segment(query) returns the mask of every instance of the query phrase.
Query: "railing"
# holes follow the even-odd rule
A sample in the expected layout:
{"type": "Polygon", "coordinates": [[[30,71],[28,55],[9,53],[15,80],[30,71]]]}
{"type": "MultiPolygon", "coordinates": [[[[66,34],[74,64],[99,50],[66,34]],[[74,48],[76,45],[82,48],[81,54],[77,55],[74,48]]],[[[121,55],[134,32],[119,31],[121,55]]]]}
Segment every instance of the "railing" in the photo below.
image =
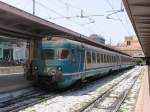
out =
{"type": "Polygon", "coordinates": [[[0,66],[21,66],[25,65],[26,62],[27,61],[22,59],[18,60],[12,60],[4,59],[0,59],[0,66]]]}

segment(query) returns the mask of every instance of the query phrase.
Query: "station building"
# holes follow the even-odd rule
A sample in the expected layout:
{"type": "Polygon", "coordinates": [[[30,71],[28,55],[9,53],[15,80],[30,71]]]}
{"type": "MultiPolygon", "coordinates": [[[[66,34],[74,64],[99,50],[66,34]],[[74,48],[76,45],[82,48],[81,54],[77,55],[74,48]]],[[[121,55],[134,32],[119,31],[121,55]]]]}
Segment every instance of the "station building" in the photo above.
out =
{"type": "Polygon", "coordinates": [[[124,38],[124,42],[120,43],[119,43],[115,46],[113,47],[119,50],[132,56],[132,57],[139,58],[143,58],[144,56],[144,54],[140,44],[138,40],[137,36],[127,36],[124,38]]]}
{"type": "Polygon", "coordinates": [[[18,40],[14,39],[11,39],[3,37],[0,37],[0,60],[10,60],[8,61],[17,60],[25,60],[27,59],[27,55],[26,46],[27,46],[26,44],[28,43],[24,42],[21,42],[23,41],[16,39],[18,40]]]}

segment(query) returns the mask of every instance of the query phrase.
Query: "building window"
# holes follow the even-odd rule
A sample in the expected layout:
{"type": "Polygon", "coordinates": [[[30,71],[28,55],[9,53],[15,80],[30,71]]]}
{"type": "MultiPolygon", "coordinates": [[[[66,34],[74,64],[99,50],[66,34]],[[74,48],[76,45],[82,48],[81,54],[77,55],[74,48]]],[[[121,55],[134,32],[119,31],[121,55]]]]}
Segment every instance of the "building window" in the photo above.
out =
{"type": "Polygon", "coordinates": [[[130,46],[131,45],[131,41],[127,41],[127,46],[130,46]]]}

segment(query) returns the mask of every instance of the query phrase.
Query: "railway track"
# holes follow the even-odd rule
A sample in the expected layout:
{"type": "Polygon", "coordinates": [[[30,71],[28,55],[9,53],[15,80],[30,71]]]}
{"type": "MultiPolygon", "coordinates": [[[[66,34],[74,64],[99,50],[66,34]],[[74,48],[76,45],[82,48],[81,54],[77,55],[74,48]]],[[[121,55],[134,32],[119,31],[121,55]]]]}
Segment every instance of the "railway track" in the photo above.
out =
{"type": "Polygon", "coordinates": [[[32,90],[18,96],[13,98],[10,98],[6,100],[0,102],[0,112],[16,112],[20,110],[28,107],[41,102],[43,101],[57,96],[56,94],[52,93],[48,93],[44,91],[42,91],[38,89],[32,89],[32,90]]]}
{"type": "Polygon", "coordinates": [[[83,106],[83,107],[77,110],[74,111],[77,112],[117,112],[117,111],[122,103],[126,97],[128,93],[136,81],[139,76],[139,74],[143,71],[140,69],[135,69],[139,71],[135,74],[134,75],[132,74],[134,71],[129,74],[125,77],[110,87],[108,90],[101,94],[100,95],[99,97],[83,106]]]}
{"type": "MultiPolygon", "coordinates": [[[[4,96],[3,100],[0,96],[0,112],[16,112],[23,109],[27,108],[36,104],[38,104],[47,100],[50,100],[61,95],[65,95],[65,94],[69,93],[73,92],[72,93],[77,90],[79,90],[83,88],[89,87],[95,83],[99,81],[97,80],[92,81],[94,82],[89,82],[85,83],[78,87],[75,87],[71,89],[61,92],[55,91],[49,92],[38,89],[32,88],[28,90],[27,91],[22,93],[20,91],[20,94],[14,94],[6,98],[4,96]]],[[[92,105],[88,105],[88,107],[85,107],[79,110],[81,111],[88,110],[86,109],[92,105]]],[[[118,75],[119,76],[123,73],[118,73],[118,75]]],[[[105,79],[105,77],[101,79],[104,81],[105,79]]],[[[115,76],[112,77],[116,77],[117,75],[115,76]]],[[[130,75],[132,73],[131,71],[130,75]]],[[[110,76],[105,76],[108,77],[110,76]]]]}

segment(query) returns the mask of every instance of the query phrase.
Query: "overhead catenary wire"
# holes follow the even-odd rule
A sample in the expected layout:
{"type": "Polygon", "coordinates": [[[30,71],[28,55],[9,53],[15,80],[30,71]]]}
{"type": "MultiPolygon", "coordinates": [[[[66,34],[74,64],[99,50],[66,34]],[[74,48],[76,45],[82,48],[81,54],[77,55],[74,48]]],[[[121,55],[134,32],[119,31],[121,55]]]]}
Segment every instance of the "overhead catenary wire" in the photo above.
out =
{"type": "Polygon", "coordinates": [[[56,0],[59,2],[65,5],[67,4],[69,6],[75,9],[79,10],[83,10],[83,9],[73,5],[67,2],[65,2],[62,0],[56,0]]]}
{"type": "Polygon", "coordinates": [[[70,19],[66,18],[65,17],[64,15],[58,12],[53,9],[52,9],[40,2],[36,1],[34,2],[36,3],[42,7],[43,7],[48,10],[59,16],[64,18],[69,21],[83,28],[91,32],[91,33],[95,33],[95,32],[88,28],[87,27],[85,28],[84,25],[70,19]]]}
{"type": "MultiPolygon", "coordinates": [[[[67,2],[65,2],[62,0],[56,0],[60,3],[61,3],[67,7],[71,7],[80,11],[81,14],[79,15],[73,16],[69,16],[57,18],[49,18],[52,19],[61,19],[66,18],[67,19],[80,18],[84,18],[89,20],[88,24],[93,23],[95,23],[95,21],[92,17],[91,19],[91,16],[105,16],[103,15],[91,15],[85,16],[84,14],[84,10],[81,8],[75,6],[67,2]]],[[[84,24],[86,24],[85,22],[84,24]]]]}
{"type": "MultiPolygon", "coordinates": [[[[120,21],[123,27],[128,34],[130,34],[128,30],[124,24],[121,18],[119,17],[118,13],[114,13],[119,21],[120,21]]],[[[112,10],[113,11],[115,12],[115,10],[113,6],[110,2],[109,0],[106,0],[106,2],[110,7],[112,10]]],[[[110,19],[114,19],[112,18],[107,18],[110,19]]],[[[120,4],[122,5],[122,3],[120,4]]],[[[122,6],[120,7],[122,8],[122,6]]]]}

